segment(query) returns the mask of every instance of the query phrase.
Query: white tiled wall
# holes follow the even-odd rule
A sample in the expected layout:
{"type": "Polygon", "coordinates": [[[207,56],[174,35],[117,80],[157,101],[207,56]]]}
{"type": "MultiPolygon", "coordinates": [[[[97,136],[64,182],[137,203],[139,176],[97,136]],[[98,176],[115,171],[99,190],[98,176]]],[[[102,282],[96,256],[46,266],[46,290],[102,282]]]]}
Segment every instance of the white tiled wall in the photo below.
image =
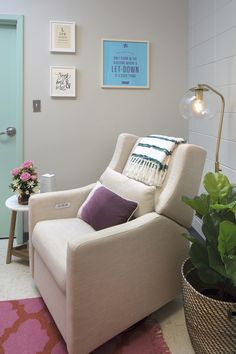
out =
{"type": "MultiPolygon", "coordinates": [[[[199,83],[206,83],[212,86],[224,95],[226,103],[222,136],[220,151],[220,161],[223,173],[227,175],[232,183],[236,183],[236,0],[189,0],[189,42],[188,46],[189,60],[189,87],[192,87],[199,83]]],[[[218,130],[219,116],[209,121],[202,122],[191,120],[189,127],[189,138],[190,142],[203,146],[207,151],[207,159],[204,173],[208,171],[214,171],[214,167],[216,140],[218,130]]]]}

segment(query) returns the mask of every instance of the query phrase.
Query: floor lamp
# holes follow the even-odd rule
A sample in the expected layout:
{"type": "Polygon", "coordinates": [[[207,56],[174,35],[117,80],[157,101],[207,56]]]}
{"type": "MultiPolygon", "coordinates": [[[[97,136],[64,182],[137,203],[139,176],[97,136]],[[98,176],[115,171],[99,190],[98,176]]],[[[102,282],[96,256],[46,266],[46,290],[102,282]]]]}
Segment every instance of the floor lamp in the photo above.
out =
{"type": "Polygon", "coordinates": [[[224,115],[225,101],[223,95],[219,92],[210,86],[206,84],[198,84],[197,86],[189,89],[186,93],[182,99],[180,103],[180,112],[183,117],[187,119],[191,118],[204,119],[208,119],[212,118],[216,115],[217,111],[217,106],[214,100],[214,96],[217,95],[220,97],[221,101],[220,118],[217,139],[215,158],[215,172],[220,172],[221,170],[219,160],[219,153],[221,138],[224,115]]]}

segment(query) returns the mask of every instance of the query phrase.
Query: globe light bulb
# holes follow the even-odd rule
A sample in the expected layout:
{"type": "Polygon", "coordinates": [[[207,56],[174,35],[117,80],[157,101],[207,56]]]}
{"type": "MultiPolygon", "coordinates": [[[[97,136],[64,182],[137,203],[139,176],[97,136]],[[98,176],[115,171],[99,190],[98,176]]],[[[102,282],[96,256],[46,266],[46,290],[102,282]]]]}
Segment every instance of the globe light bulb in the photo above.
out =
{"type": "Polygon", "coordinates": [[[212,90],[208,89],[205,85],[199,85],[190,89],[189,89],[183,97],[180,103],[179,109],[182,116],[186,119],[194,118],[195,119],[212,119],[217,113],[218,107],[217,102],[218,98],[216,94],[212,94],[212,90]]]}
{"type": "Polygon", "coordinates": [[[219,160],[219,153],[221,138],[224,115],[225,104],[225,100],[223,95],[212,87],[207,84],[198,84],[198,85],[189,89],[182,98],[179,105],[179,110],[181,115],[186,119],[195,118],[201,120],[207,119],[211,119],[220,114],[220,119],[216,145],[215,166],[215,172],[221,171],[219,160]],[[220,96],[221,104],[219,108],[219,98],[220,96]]]}
{"type": "Polygon", "coordinates": [[[195,99],[193,105],[193,109],[195,113],[199,114],[203,114],[204,110],[204,104],[202,100],[200,99],[195,99]]]}

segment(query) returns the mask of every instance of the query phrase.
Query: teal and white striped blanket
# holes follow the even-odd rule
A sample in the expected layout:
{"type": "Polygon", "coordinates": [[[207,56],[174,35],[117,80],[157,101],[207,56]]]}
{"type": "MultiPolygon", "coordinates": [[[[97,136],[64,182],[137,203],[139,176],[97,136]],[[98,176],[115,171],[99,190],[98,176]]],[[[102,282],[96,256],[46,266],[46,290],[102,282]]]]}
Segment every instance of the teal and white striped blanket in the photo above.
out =
{"type": "Polygon", "coordinates": [[[124,169],[123,174],[128,177],[144,183],[148,185],[152,185],[160,187],[162,185],[167,172],[170,159],[173,152],[175,148],[178,144],[187,142],[183,139],[174,137],[159,135],[151,135],[146,137],[141,138],[138,143],[135,147],[124,169]]]}

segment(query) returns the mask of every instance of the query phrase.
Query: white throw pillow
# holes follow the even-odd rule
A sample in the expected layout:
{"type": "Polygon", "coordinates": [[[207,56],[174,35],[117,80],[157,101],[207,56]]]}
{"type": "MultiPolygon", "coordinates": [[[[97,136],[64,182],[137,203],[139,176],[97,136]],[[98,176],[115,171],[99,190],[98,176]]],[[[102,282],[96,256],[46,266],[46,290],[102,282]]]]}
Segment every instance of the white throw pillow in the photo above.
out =
{"type": "Polygon", "coordinates": [[[152,186],[144,185],[146,184],[131,179],[120,173],[119,173],[108,167],[105,171],[100,178],[100,182],[106,187],[115,193],[119,195],[124,198],[138,202],[138,207],[134,215],[136,217],[138,217],[154,210],[154,202],[156,187],[152,186]]]}

